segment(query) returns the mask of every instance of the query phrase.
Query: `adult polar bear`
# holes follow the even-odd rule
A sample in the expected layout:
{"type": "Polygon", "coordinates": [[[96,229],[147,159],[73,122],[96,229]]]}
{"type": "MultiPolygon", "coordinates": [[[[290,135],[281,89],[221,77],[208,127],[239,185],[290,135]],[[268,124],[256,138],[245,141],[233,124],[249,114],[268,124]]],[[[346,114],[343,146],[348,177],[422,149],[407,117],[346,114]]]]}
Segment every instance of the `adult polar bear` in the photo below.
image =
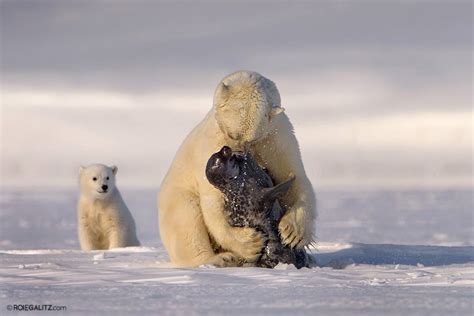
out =
{"type": "Polygon", "coordinates": [[[224,216],[223,207],[224,203],[222,194],[209,183],[205,176],[205,166],[210,156],[225,144],[234,149],[249,148],[256,160],[269,171],[278,183],[284,181],[293,173],[296,177],[295,183],[282,201],[290,207],[278,226],[284,243],[300,249],[313,241],[313,221],[316,215],[315,198],[312,186],[305,173],[297,141],[291,123],[281,107],[279,93],[274,83],[256,72],[241,71],[232,74],[223,79],[215,91],[213,108],[186,138],[178,151],[161,187],[158,199],[160,235],[173,265],[187,267],[211,264],[218,266],[235,266],[241,258],[251,262],[257,259],[264,243],[263,236],[251,228],[231,227],[224,216]]]}

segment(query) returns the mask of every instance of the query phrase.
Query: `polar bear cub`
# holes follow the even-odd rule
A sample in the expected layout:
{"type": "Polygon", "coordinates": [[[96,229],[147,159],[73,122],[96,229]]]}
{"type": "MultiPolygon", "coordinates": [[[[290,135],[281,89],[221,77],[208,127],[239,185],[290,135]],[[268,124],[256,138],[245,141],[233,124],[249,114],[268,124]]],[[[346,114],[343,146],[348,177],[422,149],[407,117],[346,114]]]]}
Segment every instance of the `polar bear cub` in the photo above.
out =
{"type": "Polygon", "coordinates": [[[82,250],[86,250],[107,249],[120,247],[139,246],[140,244],[137,238],[135,224],[133,217],[122,198],[120,193],[116,187],[115,180],[118,168],[115,166],[109,167],[102,164],[94,164],[87,167],[80,167],[79,173],[80,191],[80,195],[78,203],[78,230],[80,245],[82,250]]]}

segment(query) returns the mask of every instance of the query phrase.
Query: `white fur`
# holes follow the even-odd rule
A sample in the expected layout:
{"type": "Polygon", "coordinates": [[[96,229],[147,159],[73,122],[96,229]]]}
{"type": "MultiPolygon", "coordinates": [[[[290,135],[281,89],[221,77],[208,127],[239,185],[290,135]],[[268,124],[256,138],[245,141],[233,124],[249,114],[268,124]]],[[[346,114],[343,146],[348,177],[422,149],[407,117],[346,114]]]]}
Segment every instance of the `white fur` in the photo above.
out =
{"type": "Polygon", "coordinates": [[[78,229],[80,245],[82,250],[108,249],[122,247],[139,246],[140,244],[136,236],[136,231],[134,219],[123,200],[115,184],[115,176],[117,172],[117,166],[110,167],[100,164],[95,164],[87,167],[81,167],[79,172],[80,186],[80,195],[78,203],[78,229]],[[106,193],[102,193],[102,185],[107,185],[108,189],[106,193]]]}
{"type": "Polygon", "coordinates": [[[281,107],[279,93],[274,83],[255,72],[242,71],[234,73],[223,79],[216,89],[213,108],[204,119],[186,138],[178,151],[172,164],[162,184],[158,202],[160,231],[161,238],[173,263],[178,266],[196,266],[202,264],[214,264],[220,266],[232,266],[241,258],[251,262],[256,259],[263,243],[262,236],[253,229],[249,228],[230,227],[223,213],[223,195],[209,183],[205,176],[205,165],[210,156],[224,145],[228,145],[233,149],[249,149],[260,164],[268,169],[275,178],[277,183],[284,181],[292,174],[296,176],[295,182],[283,202],[290,207],[278,226],[284,242],[296,247],[304,247],[313,241],[313,221],[316,215],[315,198],[312,187],[305,173],[298,146],[291,123],[281,107]]]}

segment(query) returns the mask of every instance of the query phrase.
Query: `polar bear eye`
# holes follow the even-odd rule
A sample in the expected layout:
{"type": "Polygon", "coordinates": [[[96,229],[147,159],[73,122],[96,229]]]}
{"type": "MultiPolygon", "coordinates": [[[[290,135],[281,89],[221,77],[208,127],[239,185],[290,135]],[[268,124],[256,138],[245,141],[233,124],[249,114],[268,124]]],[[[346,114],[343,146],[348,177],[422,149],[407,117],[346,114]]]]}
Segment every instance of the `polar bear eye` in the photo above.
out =
{"type": "Polygon", "coordinates": [[[97,181],[97,178],[95,177],[93,177],[93,181],[97,181]]]}
{"type": "Polygon", "coordinates": [[[109,177],[107,175],[106,180],[109,180],[109,177]]]}

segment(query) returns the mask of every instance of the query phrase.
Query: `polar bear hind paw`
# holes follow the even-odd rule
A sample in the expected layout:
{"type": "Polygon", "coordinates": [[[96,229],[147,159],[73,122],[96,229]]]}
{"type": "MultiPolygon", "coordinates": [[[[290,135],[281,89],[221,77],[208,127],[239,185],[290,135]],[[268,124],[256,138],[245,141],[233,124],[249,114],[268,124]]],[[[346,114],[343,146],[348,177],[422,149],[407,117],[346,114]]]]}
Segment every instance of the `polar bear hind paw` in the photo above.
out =
{"type": "Polygon", "coordinates": [[[217,267],[236,267],[242,265],[241,261],[237,256],[230,252],[223,252],[225,253],[221,253],[217,254],[209,259],[206,263],[206,264],[213,265],[217,267]]]}

